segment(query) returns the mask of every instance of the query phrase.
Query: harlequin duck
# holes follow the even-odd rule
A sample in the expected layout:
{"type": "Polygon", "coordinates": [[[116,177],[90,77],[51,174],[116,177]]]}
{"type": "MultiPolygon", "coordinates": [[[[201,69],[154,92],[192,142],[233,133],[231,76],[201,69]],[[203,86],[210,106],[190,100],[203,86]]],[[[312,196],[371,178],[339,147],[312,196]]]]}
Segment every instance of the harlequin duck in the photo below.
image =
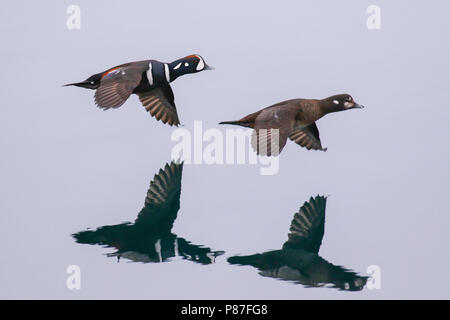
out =
{"type": "Polygon", "coordinates": [[[227,259],[230,264],[249,265],[261,270],[259,274],[266,277],[270,277],[302,284],[308,287],[333,287],[340,290],[355,291],[361,291],[367,283],[368,277],[360,275],[346,268],[335,265],[320,256],[319,252],[324,234],[325,223],[326,197],[322,196],[316,196],[303,204],[294,216],[289,231],[288,238],[280,250],[273,250],[251,255],[243,256],[233,256],[227,259]]]}
{"type": "Polygon", "coordinates": [[[321,100],[313,99],[297,99],[289,100],[278,103],[246,116],[240,120],[220,122],[220,124],[229,124],[247,127],[255,129],[252,135],[252,145],[257,154],[270,156],[279,154],[285,146],[288,138],[299,145],[308,149],[327,151],[327,149],[322,147],[318,129],[315,123],[320,118],[329,113],[347,110],[357,108],[363,108],[363,106],[356,103],[350,95],[346,94],[339,94],[321,100]],[[274,147],[273,153],[270,146],[275,146],[278,142],[278,148],[274,147]],[[278,129],[278,132],[270,130],[271,129],[278,129]],[[279,141],[275,141],[278,135],[279,141]]]}
{"type": "Polygon", "coordinates": [[[117,108],[124,104],[128,97],[133,93],[138,95],[141,102],[148,112],[158,120],[168,124],[178,126],[180,122],[178,116],[174,101],[174,96],[171,88],[170,83],[182,75],[192,73],[213,69],[206,64],[203,58],[199,55],[193,54],[177,60],[171,63],[165,63],[154,60],[148,60],[126,63],[96,74],[81,82],[67,84],[64,86],[76,86],[91,89],[96,89],[95,98],[95,102],[101,109],[117,108]]]}
{"type": "Polygon", "coordinates": [[[206,264],[214,263],[216,257],[222,255],[225,251],[215,251],[202,245],[197,245],[173,233],[172,229],[180,208],[181,185],[183,164],[174,161],[159,170],[159,173],[155,175],[146,194],[144,207],[139,213],[134,223],[126,222],[120,224],[103,226],[93,230],[81,231],[72,235],[78,243],[95,245],[96,244],[116,248],[115,252],[107,254],[111,257],[124,258],[132,261],[145,263],[154,262],[166,262],[177,256],[197,263],[206,264]]]}

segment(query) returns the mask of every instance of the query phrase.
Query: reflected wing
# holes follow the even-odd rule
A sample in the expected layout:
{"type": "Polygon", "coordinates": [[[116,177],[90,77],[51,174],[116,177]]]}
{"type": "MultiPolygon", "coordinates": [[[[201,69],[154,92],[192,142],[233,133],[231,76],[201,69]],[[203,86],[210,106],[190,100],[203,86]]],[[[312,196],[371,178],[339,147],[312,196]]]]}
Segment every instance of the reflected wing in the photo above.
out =
{"type": "Polygon", "coordinates": [[[309,150],[314,149],[312,150],[317,150],[326,151],[328,148],[322,148],[318,129],[315,123],[312,124],[300,130],[295,131],[290,134],[289,139],[301,146],[306,148],[309,150]]]}
{"type": "Polygon", "coordinates": [[[133,91],[139,84],[142,77],[142,73],[146,70],[144,65],[134,67],[130,66],[118,67],[109,70],[103,74],[99,87],[95,93],[95,102],[101,109],[117,108],[124,104],[133,91]]]}
{"type": "Polygon", "coordinates": [[[136,225],[155,226],[160,226],[161,232],[170,230],[177,215],[180,205],[181,182],[183,163],[170,162],[172,163],[168,164],[156,174],[150,184],[145,201],[145,205],[139,214],[135,222],[136,225]]]}
{"type": "Polygon", "coordinates": [[[309,201],[304,203],[304,204],[294,216],[291,224],[290,231],[288,235],[289,240],[283,244],[283,249],[301,249],[312,252],[318,253],[324,233],[325,214],[326,204],[326,197],[321,196],[317,196],[314,198],[311,197],[309,201]]]}
{"type": "Polygon", "coordinates": [[[164,123],[168,123],[171,127],[173,125],[177,126],[180,124],[176,108],[174,101],[174,97],[173,92],[170,85],[169,84],[157,88],[147,92],[139,93],[139,98],[142,104],[146,109],[153,116],[158,120],[160,120],[164,123]]]}

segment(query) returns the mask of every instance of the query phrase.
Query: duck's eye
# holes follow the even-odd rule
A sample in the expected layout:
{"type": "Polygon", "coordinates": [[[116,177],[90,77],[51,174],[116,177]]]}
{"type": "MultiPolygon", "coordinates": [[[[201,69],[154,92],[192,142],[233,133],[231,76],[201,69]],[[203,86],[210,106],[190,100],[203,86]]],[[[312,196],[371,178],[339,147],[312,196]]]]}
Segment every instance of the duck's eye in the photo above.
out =
{"type": "Polygon", "coordinates": [[[352,98],[351,97],[347,97],[346,100],[346,101],[351,102],[352,100],[352,98]]]}

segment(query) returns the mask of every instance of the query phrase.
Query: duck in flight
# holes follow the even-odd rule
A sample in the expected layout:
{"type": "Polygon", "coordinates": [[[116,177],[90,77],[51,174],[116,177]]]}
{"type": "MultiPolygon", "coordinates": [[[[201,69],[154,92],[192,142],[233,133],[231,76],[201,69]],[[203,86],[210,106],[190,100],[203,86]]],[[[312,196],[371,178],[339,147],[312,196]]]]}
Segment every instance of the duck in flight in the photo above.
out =
{"type": "Polygon", "coordinates": [[[169,63],[165,63],[154,60],[148,60],[132,62],[123,64],[93,75],[84,81],[76,83],[71,83],[63,86],[76,86],[96,90],[95,95],[95,102],[97,106],[105,110],[122,106],[131,94],[137,94],[142,104],[148,112],[158,120],[168,124],[177,126],[180,124],[174,100],[174,96],[170,83],[179,77],[186,74],[199,72],[213,69],[205,63],[204,59],[199,55],[193,54],[169,63]]]}
{"type": "Polygon", "coordinates": [[[241,119],[236,121],[228,121],[220,122],[220,124],[226,124],[237,125],[254,129],[251,141],[253,149],[260,155],[278,155],[284,147],[288,138],[297,144],[308,149],[325,151],[328,149],[322,147],[318,129],[315,122],[327,114],[357,108],[363,108],[363,106],[355,102],[350,94],[339,94],[321,100],[315,99],[294,99],[281,102],[268,107],[248,115],[241,119]]]}
{"type": "Polygon", "coordinates": [[[227,259],[230,264],[245,265],[250,265],[260,270],[260,275],[301,284],[307,287],[319,287],[330,286],[339,290],[356,291],[362,290],[366,284],[368,277],[360,276],[354,272],[339,266],[334,265],[321,257],[318,253],[321,246],[324,230],[325,220],[326,198],[322,196],[316,196],[315,198],[311,197],[309,201],[305,202],[293,218],[288,236],[288,240],[283,244],[282,249],[269,251],[263,253],[245,256],[233,256],[227,259]]]}

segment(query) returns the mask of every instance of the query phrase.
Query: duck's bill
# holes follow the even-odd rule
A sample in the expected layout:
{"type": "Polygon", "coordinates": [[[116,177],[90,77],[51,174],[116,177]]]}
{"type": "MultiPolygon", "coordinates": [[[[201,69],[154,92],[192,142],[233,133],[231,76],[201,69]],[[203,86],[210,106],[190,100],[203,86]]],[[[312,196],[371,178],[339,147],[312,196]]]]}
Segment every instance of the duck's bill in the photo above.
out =
{"type": "Polygon", "coordinates": [[[359,104],[355,103],[353,107],[351,108],[360,108],[360,109],[364,108],[364,106],[359,104]]]}
{"type": "Polygon", "coordinates": [[[214,70],[215,68],[208,65],[205,65],[204,71],[205,70],[214,70]]]}

